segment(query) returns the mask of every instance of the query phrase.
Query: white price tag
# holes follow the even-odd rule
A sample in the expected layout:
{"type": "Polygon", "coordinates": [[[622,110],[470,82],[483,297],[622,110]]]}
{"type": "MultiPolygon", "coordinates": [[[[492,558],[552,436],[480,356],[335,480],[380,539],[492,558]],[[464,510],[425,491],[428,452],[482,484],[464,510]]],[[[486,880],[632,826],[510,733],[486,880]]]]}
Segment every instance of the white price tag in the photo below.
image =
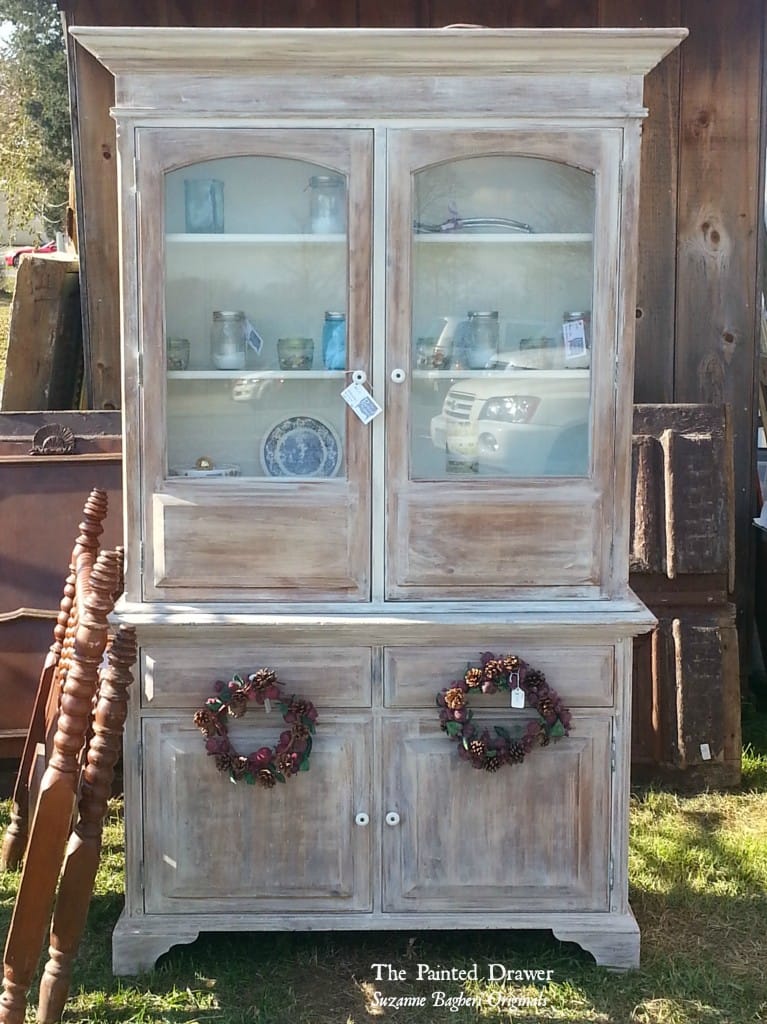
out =
{"type": "Polygon", "coordinates": [[[509,683],[514,685],[510,690],[511,702],[511,708],[524,708],[525,704],[525,693],[520,684],[520,679],[519,672],[515,670],[510,673],[509,679],[509,683]]]}
{"type": "Polygon", "coordinates": [[[359,383],[352,383],[341,392],[341,396],[365,425],[370,422],[383,410],[364,386],[359,383]]]}
{"type": "Polygon", "coordinates": [[[582,357],[586,354],[587,348],[586,344],[585,327],[583,319],[568,321],[563,324],[563,336],[565,351],[565,359],[568,360],[582,357]]]}

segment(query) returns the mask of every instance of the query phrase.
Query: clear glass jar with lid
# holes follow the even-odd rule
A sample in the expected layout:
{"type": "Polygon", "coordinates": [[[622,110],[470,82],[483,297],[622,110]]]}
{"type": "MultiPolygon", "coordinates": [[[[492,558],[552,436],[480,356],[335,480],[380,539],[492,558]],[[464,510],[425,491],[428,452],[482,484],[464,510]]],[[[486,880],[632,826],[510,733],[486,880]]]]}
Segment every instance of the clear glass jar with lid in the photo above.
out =
{"type": "Polygon", "coordinates": [[[325,315],[322,333],[322,355],[325,368],[332,370],[346,369],[346,316],[344,312],[327,311],[325,315]]]}
{"type": "Polygon", "coordinates": [[[498,311],[469,311],[468,316],[468,336],[466,350],[466,362],[470,369],[484,369],[497,357],[499,345],[499,316],[498,311]]]}
{"type": "Polygon", "coordinates": [[[317,175],[310,178],[309,184],[310,196],[310,225],[312,234],[340,234],[346,231],[346,196],[345,179],[339,175],[317,175]]]}
{"type": "Polygon", "coordinates": [[[246,317],[244,311],[233,311],[223,310],[213,312],[210,338],[211,360],[213,367],[217,369],[244,369],[246,364],[247,326],[246,317]]]}

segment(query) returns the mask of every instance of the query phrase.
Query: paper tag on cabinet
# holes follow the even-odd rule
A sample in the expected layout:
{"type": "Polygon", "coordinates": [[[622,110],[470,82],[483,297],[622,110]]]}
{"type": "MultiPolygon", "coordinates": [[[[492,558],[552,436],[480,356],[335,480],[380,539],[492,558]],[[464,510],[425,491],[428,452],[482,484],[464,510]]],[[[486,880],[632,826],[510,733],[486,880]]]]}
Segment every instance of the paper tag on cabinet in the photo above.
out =
{"type": "Polygon", "coordinates": [[[383,410],[363,385],[358,383],[352,383],[341,392],[341,396],[363,423],[368,424],[383,410]]]}
{"type": "Polygon", "coordinates": [[[587,350],[584,319],[577,319],[579,320],[568,321],[564,323],[562,328],[565,351],[565,359],[569,360],[581,357],[585,355],[587,350]]]}
{"type": "Polygon", "coordinates": [[[525,693],[520,684],[520,676],[519,671],[515,670],[510,673],[509,679],[510,693],[510,702],[512,708],[525,708],[525,693]]]}

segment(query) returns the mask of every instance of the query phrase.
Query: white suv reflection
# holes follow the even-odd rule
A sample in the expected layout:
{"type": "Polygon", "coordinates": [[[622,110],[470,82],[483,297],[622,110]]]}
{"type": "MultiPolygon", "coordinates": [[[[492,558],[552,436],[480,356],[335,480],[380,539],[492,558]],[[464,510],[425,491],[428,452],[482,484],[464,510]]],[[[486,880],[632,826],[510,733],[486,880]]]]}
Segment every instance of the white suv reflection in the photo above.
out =
{"type": "MultiPolygon", "coordinates": [[[[430,421],[431,442],[446,453],[447,470],[519,477],[559,476],[587,476],[589,471],[589,435],[590,373],[588,369],[535,370],[513,368],[479,377],[467,377],[454,383],[447,393],[441,412],[430,421]]],[[[494,365],[508,366],[508,362],[500,361],[494,365]]]]}

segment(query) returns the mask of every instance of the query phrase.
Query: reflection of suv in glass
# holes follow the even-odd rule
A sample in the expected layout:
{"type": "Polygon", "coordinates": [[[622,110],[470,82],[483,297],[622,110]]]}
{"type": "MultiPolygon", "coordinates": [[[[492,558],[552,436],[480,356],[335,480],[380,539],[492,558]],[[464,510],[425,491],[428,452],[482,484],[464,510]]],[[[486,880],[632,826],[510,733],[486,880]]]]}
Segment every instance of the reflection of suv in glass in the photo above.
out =
{"type": "Polygon", "coordinates": [[[490,376],[467,377],[453,384],[445,397],[442,412],[431,420],[430,431],[433,444],[446,452],[448,468],[507,476],[583,476],[588,474],[589,449],[588,434],[590,395],[590,373],[588,369],[536,370],[516,369],[490,376]]]}

